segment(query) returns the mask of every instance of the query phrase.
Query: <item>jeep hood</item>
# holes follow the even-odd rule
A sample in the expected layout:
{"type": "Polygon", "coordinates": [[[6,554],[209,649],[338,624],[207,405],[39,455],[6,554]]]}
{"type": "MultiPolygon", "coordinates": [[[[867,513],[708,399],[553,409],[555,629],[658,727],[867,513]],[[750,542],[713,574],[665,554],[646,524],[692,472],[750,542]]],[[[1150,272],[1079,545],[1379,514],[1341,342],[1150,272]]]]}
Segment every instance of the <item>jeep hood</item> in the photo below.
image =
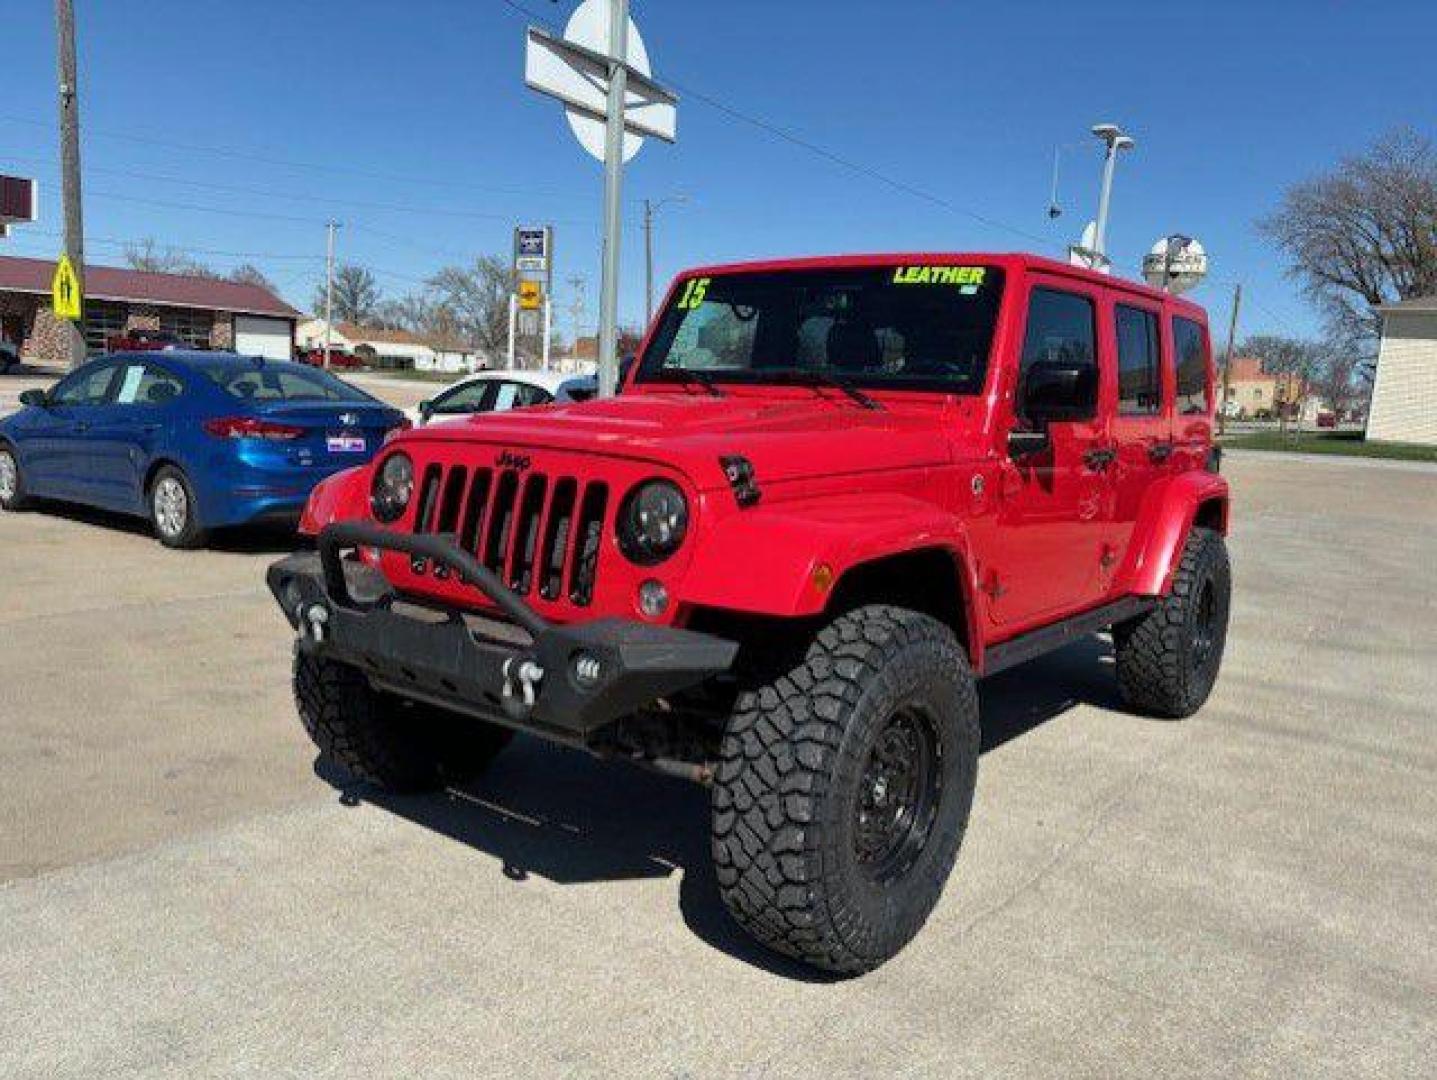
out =
{"type": "Polygon", "coordinates": [[[416,442],[480,443],[541,453],[543,448],[641,459],[679,469],[703,490],[725,485],[719,458],[739,454],[753,463],[760,485],[802,478],[932,466],[949,461],[952,429],[959,411],[951,402],[868,410],[838,394],[801,399],[730,395],[721,398],[705,394],[639,393],[601,401],[483,414],[420,428],[401,437],[416,442]]]}

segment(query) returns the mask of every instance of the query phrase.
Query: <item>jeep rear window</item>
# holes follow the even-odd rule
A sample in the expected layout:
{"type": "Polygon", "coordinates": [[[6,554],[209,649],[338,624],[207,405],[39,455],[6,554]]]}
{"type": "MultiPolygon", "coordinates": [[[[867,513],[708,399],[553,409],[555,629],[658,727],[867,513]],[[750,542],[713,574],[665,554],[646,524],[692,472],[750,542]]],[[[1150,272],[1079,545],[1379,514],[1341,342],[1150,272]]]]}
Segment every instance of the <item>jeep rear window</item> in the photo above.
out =
{"type": "Polygon", "coordinates": [[[983,384],[1002,294],[1002,269],[992,266],[967,264],[917,265],[740,273],[688,278],[678,287],[644,356],[638,377],[639,382],[683,381],[679,370],[693,371],[713,381],[760,383],[808,372],[868,388],[908,389],[977,394],[983,384]]]}

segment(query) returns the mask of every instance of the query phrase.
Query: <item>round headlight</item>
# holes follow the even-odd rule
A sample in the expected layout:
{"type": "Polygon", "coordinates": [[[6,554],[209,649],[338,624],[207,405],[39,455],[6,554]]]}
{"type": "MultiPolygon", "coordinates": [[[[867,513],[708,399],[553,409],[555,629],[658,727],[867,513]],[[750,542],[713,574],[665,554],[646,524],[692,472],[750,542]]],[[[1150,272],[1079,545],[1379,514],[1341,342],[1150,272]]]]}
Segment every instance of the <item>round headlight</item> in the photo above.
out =
{"type": "Polygon", "coordinates": [[[413,497],[414,487],[414,471],[411,459],[401,451],[387,456],[376,473],[372,484],[371,504],[375,519],[387,524],[395,522],[403,515],[413,497]]]}
{"type": "Polygon", "coordinates": [[[682,544],[688,527],[688,506],[682,491],[674,484],[666,480],[650,480],[639,484],[628,493],[620,507],[616,524],[617,538],[621,550],[630,561],[640,565],[650,566],[662,562],[674,554],[682,544]]]}

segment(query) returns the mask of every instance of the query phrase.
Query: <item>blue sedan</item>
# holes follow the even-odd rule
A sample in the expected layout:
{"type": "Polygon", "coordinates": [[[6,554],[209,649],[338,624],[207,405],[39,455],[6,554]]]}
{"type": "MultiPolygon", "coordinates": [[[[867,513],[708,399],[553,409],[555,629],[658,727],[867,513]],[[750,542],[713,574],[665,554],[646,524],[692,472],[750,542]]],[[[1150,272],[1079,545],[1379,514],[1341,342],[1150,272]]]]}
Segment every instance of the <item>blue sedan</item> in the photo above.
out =
{"type": "Polygon", "coordinates": [[[22,410],[0,421],[0,509],[18,509],[31,497],[52,498],[150,518],[159,539],[170,547],[200,547],[211,528],[272,520],[297,520],[312,487],[333,473],[369,461],[390,431],[408,425],[403,414],[323,371],[302,365],[216,352],[116,353],[83,365],[47,391],[31,390],[21,395],[22,410]]]}

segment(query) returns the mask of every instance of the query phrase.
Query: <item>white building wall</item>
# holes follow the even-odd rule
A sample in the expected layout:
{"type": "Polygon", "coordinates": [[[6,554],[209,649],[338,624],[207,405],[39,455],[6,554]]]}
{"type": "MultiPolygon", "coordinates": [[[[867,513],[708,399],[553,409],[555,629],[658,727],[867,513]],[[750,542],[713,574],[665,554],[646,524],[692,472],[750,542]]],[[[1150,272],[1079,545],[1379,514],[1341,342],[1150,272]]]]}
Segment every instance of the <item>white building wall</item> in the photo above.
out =
{"type": "Polygon", "coordinates": [[[1437,445],[1437,313],[1417,312],[1389,312],[1384,318],[1384,327],[1367,426],[1367,438],[1374,440],[1437,445]]]}

